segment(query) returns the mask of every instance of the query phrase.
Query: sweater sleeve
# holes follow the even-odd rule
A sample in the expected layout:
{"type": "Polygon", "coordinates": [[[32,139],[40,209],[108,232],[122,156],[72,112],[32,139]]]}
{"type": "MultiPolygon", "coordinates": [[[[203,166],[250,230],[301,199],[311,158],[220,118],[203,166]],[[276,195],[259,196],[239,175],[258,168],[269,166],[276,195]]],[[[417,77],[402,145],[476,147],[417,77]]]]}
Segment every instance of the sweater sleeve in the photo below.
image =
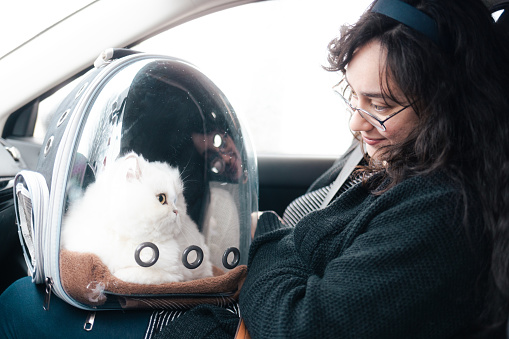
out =
{"type": "MultiPolygon", "coordinates": [[[[338,203],[313,213],[293,229],[282,229],[266,233],[254,241],[250,253],[248,275],[241,292],[240,309],[252,338],[409,338],[448,338],[456,334],[472,320],[475,311],[471,296],[473,282],[477,275],[472,254],[462,231],[462,206],[458,193],[447,191],[439,193],[421,194],[413,198],[388,196],[382,199],[368,201],[368,213],[338,203]],[[348,223],[337,217],[339,208],[343,209],[341,215],[348,223]]],[[[277,223],[273,216],[268,215],[264,222],[277,223]]]]}
{"type": "Polygon", "coordinates": [[[275,211],[264,211],[260,216],[257,223],[255,234],[255,238],[263,234],[286,227],[282,223],[280,218],[275,211]]]}

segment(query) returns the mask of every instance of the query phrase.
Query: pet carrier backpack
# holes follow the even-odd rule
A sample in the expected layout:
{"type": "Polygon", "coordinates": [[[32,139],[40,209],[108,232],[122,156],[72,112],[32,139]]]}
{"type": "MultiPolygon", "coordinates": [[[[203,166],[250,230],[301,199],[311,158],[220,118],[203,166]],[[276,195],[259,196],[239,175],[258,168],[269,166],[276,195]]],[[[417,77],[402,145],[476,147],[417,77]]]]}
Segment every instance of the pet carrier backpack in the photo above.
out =
{"type": "Polygon", "coordinates": [[[246,271],[247,255],[251,237],[251,213],[257,210],[258,182],[256,160],[248,135],[224,94],[207,77],[190,63],[172,57],[121,50],[106,50],[96,61],[94,66],[56,108],[41,150],[36,171],[23,170],[17,174],[14,185],[15,203],[19,234],[27,264],[34,283],[45,283],[47,293],[45,307],[49,307],[50,295],[54,294],[73,306],[88,310],[147,308],[185,309],[201,303],[224,305],[236,300],[246,271]],[[150,192],[151,185],[172,187],[169,192],[150,192]],[[165,177],[170,168],[179,175],[171,180],[165,177]],[[193,274],[208,265],[210,270],[195,278],[193,274]],[[157,217],[153,209],[164,208],[164,217],[157,217]],[[198,230],[193,233],[186,233],[188,223],[198,230]],[[175,272],[169,281],[164,280],[168,271],[175,272]],[[175,229],[168,233],[169,226],[173,221],[175,229]]]}

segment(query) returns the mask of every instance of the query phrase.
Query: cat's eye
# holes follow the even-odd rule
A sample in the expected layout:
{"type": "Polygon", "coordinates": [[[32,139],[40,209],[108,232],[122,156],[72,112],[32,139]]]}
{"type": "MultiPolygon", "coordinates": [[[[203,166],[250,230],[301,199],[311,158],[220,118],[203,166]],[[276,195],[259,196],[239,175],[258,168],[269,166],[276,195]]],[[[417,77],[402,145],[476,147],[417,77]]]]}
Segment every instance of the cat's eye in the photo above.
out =
{"type": "Polygon", "coordinates": [[[162,193],[157,195],[158,201],[163,205],[167,204],[167,201],[166,194],[162,193]]]}

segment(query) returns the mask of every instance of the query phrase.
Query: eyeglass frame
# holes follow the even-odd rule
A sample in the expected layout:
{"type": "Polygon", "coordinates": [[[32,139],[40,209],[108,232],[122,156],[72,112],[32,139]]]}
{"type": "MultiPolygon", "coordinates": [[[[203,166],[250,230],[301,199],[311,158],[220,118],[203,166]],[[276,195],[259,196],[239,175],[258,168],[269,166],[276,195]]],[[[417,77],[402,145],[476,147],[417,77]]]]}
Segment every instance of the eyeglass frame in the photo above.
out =
{"type": "Polygon", "coordinates": [[[346,84],[345,91],[349,87],[351,87],[344,76],[343,79],[337,84],[332,87],[333,91],[339,95],[351,110],[351,114],[352,116],[355,112],[359,112],[360,116],[369,123],[376,128],[381,131],[386,131],[386,127],[384,124],[386,121],[398,114],[407,108],[411,106],[411,104],[405,106],[397,112],[390,114],[385,120],[381,120],[375,116],[371,113],[361,108],[355,107],[349,101],[338,89],[341,83],[345,82],[346,84]],[[372,121],[368,120],[363,114],[366,114],[377,121],[379,125],[375,125],[372,121]]]}

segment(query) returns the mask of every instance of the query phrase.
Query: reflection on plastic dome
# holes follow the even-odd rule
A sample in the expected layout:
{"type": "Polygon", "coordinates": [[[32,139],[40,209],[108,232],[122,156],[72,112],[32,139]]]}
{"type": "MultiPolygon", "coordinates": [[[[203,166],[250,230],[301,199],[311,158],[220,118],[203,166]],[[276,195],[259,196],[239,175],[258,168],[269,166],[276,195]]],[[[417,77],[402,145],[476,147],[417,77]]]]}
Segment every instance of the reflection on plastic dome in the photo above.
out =
{"type": "Polygon", "coordinates": [[[212,82],[192,66],[179,60],[152,56],[127,64],[109,76],[91,97],[86,107],[85,121],[75,149],[74,163],[70,171],[67,186],[67,210],[62,220],[61,247],[72,253],[91,253],[97,256],[114,277],[128,283],[145,284],[159,284],[191,280],[219,274],[246,263],[250,237],[251,212],[257,209],[257,177],[255,159],[251,146],[226,98],[212,82]]]}
{"type": "Polygon", "coordinates": [[[225,180],[239,180],[243,174],[244,176],[242,162],[239,151],[231,137],[225,131],[214,131],[207,134],[193,133],[191,137],[196,148],[204,158],[208,166],[212,172],[225,178],[225,180]]]}

